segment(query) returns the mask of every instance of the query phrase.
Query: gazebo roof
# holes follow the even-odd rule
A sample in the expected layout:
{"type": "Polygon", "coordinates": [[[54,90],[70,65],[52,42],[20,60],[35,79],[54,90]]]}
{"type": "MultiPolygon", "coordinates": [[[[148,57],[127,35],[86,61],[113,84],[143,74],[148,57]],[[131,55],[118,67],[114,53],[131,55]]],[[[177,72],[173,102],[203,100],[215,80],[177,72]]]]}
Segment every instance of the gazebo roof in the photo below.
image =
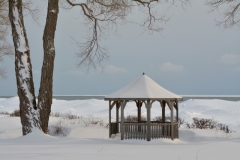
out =
{"type": "Polygon", "coordinates": [[[167,90],[159,85],[154,81],[150,78],[144,74],[143,74],[121,89],[109,95],[105,96],[104,100],[146,100],[150,99],[155,100],[182,100],[183,98],[167,90]]]}

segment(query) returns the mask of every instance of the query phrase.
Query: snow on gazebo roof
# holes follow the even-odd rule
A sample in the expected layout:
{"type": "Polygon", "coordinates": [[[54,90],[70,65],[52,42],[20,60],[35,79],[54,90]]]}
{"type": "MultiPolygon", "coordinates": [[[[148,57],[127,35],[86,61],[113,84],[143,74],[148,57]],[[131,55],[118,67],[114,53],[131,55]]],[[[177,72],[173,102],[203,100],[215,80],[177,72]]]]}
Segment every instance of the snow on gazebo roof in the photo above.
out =
{"type": "Polygon", "coordinates": [[[104,100],[138,100],[142,99],[143,100],[150,99],[154,100],[173,99],[182,100],[183,98],[167,90],[159,85],[154,81],[143,73],[144,74],[134,80],[130,83],[121,89],[109,95],[105,96],[104,100]]]}

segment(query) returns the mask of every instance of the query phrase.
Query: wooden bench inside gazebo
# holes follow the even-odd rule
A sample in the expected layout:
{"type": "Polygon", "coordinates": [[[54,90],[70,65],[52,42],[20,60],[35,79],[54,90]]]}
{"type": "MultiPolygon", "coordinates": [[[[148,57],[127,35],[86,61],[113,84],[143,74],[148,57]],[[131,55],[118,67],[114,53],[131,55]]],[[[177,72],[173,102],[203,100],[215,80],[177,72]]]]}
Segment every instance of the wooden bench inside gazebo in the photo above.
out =
{"type": "Polygon", "coordinates": [[[175,94],[165,89],[159,85],[154,81],[143,73],[142,75],[123,88],[107,96],[105,96],[104,100],[109,101],[109,138],[112,134],[121,133],[121,140],[126,139],[143,139],[149,141],[152,139],[161,138],[169,138],[173,140],[176,138],[179,138],[178,129],[178,101],[183,99],[182,97],[175,94]],[[124,121],[124,111],[126,104],[131,101],[134,101],[138,109],[138,113],[137,115],[138,119],[136,122],[132,122],[124,121]],[[162,110],[161,121],[151,121],[151,112],[152,104],[158,102],[162,110]],[[145,105],[147,112],[147,121],[141,121],[141,106],[145,105]],[[167,105],[170,110],[171,114],[170,115],[171,119],[170,123],[165,121],[165,111],[167,105]],[[114,106],[116,107],[116,122],[111,122],[111,111],[114,106]],[[121,122],[119,122],[119,110],[121,107],[121,122]],[[174,109],[176,115],[174,119],[174,109]],[[119,123],[120,125],[120,131],[119,128],[119,123]]]}

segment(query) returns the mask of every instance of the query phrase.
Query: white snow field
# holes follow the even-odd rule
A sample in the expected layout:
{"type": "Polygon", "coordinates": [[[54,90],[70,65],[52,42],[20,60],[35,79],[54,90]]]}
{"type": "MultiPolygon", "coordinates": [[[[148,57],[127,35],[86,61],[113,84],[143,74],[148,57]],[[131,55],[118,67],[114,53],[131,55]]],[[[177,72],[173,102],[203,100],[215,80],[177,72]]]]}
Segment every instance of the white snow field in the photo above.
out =
{"type": "MultiPolygon", "coordinates": [[[[183,125],[180,130],[179,138],[173,141],[169,139],[152,139],[149,143],[145,140],[120,140],[120,135],[118,134],[108,138],[108,129],[106,126],[108,122],[108,102],[94,99],[69,101],[53,99],[52,112],[54,113],[58,112],[63,115],[59,117],[50,117],[49,128],[49,132],[52,132],[56,126],[60,126],[66,136],[52,136],[44,134],[37,129],[26,136],[22,136],[20,118],[7,115],[0,115],[0,160],[42,159],[47,160],[69,160],[73,159],[96,160],[94,159],[103,160],[120,160],[126,159],[137,160],[141,159],[146,160],[158,159],[169,160],[240,160],[240,155],[240,101],[236,102],[220,100],[189,100],[179,104],[179,116],[189,123],[191,123],[193,117],[213,118],[219,122],[227,125],[235,132],[227,133],[214,129],[208,129],[204,130],[198,129],[186,129],[183,125]],[[71,114],[79,116],[71,119],[64,117],[71,114]]],[[[0,98],[0,112],[6,111],[11,112],[18,108],[18,96],[11,98],[0,98]]],[[[137,115],[137,108],[133,102],[129,102],[125,109],[125,115],[137,115]]],[[[161,115],[161,108],[159,103],[154,102],[151,113],[152,118],[161,115]]],[[[112,121],[115,121],[115,107],[112,111],[112,121]]],[[[143,115],[146,115],[146,110],[143,105],[142,110],[143,115]]]]}

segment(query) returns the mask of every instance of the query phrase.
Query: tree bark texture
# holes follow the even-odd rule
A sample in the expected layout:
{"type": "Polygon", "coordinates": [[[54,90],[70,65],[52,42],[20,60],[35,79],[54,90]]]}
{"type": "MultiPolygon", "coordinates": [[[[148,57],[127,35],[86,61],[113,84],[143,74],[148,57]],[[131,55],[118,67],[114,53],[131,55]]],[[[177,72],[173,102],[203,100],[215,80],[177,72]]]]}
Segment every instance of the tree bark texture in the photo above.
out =
{"type": "Polygon", "coordinates": [[[46,22],[44,31],[43,40],[44,55],[42,69],[41,79],[39,92],[38,99],[38,108],[40,109],[40,113],[41,127],[44,133],[48,133],[48,128],[49,116],[51,111],[52,99],[53,76],[54,62],[55,54],[54,39],[57,22],[58,14],[59,11],[58,0],[48,0],[48,6],[46,22]]]}
{"type": "Polygon", "coordinates": [[[30,57],[30,49],[29,49],[27,37],[23,19],[22,8],[22,0],[9,0],[9,17],[11,24],[13,41],[15,49],[15,68],[18,93],[20,104],[20,115],[23,135],[25,135],[31,132],[33,128],[38,127],[39,127],[39,116],[36,105],[36,102],[34,90],[34,86],[32,74],[32,67],[30,57]]]}

